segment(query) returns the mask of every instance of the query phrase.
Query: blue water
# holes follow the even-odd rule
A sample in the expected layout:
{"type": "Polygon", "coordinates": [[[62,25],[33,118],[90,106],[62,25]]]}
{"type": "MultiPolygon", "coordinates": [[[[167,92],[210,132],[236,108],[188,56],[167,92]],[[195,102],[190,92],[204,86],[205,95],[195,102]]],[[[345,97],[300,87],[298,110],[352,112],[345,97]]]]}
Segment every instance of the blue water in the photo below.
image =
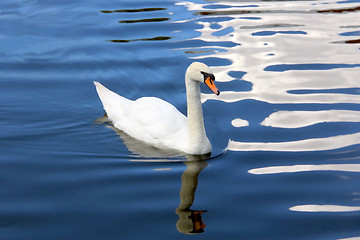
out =
{"type": "Polygon", "coordinates": [[[330,239],[360,239],[360,77],[359,1],[199,1],[63,1],[1,0],[0,8],[0,239],[110,239],[330,239]],[[221,95],[216,97],[204,86],[202,95],[206,130],[214,148],[211,159],[193,162],[146,146],[113,129],[107,120],[92,82],[97,80],[121,95],[131,99],[147,96],[159,97],[173,104],[182,112],[186,112],[184,72],[192,61],[202,61],[213,69],[221,95]]]}

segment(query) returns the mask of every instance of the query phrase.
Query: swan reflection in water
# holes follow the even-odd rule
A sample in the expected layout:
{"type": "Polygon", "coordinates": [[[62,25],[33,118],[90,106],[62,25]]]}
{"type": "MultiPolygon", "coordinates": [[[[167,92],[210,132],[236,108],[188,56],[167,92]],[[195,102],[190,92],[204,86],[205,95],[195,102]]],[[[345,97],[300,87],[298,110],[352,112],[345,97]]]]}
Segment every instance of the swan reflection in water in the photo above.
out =
{"type": "Polygon", "coordinates": [[[210,154],[206,155],[194,156],[187,156],[189,161],[184,164],[188,167],[185,171],[182,176],[182,183],[180,193],[180,203],[176,211],[176,212],[179,217],[179,219],[176,225],[179,232],[186,234],[195,234],[204,232],[206,226],[202,220],[202,214],[208,210],[192,210],[191,207],[193,203],[195,198],[195,194],[198,183],[198,177],[201,171],[207,167],[207,163],[206,159],[210,158],[210,154]]]}
{"type": "Polygon", "coordinates": [[[178,161],[182,161],[187,167],[182,176],[181,180],[182,182],[180,192],[180,203],[175,211],[179,218],[176,224],[177,229],[180,233],[187,234],[196,234],[204,232],[206,226],[202,219],[202,214],[208,211],[206,210],[192,210],[191,207],[194,201],[198,182],[198,177],[201,171],[206,168],[208,164],[206,160],[210,158],[211,153],[202,155],[185,155],[186,159],[184,159],[184,154],[175,151],[158,149],[133,138],[122,131],[114,127],[109,121],[109,120],[106,115],[96,120],[97,123],[104,124],[116,132],[122,139],[125,145],[128,149],[130,151],[139,158],[134,159],[131,161],[157,161],[161,162],[178,161]],[[144,159],[140,158],[144,157],[144,159]]]}

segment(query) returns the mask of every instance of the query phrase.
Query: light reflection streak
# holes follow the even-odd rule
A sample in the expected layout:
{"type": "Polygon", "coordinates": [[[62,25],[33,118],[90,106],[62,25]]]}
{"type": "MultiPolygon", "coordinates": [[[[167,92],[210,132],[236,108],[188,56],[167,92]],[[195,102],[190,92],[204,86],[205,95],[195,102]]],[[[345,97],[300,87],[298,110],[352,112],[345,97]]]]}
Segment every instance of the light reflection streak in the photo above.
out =
{"type": "Polygon", "coordinates": [[[299,206],[295,206],[288,209],[292,211],[305,212],[351,212],[360,211],[360,207],[358,206],[351,206],[333,205],[297,205],[299,206]]]}
{"type": "MultiPolygon", "coordinates": [[[[290,103],[294,104],[304,104],[309,103],[326,104],[347,103],[360,104],[360,99],[357,95],[343,94],[296,94],[292,94],[292,96],[287,96],[287,94],[280,95],[279,91],[267,92],[269,93],[261,92],[255,93],[256,88],[251,92],[242,92],[226,91],[222,91],[220,96],[217,98],[210,94],[202,94],[202,101],[203,103],[209,100],[217,100],[222,101],[228,103],[237,102],[242,100],[251,99],[260,101],[264,101],[269,103],[280,104],[292,102],[290,103]]],[[[252,87],[255,88],[256,86],[252,87]]]]}
{"type": "Polygon", "coordinates": [[[347,238],[337,239],[340,240],[360,240],[360,237],[349,237],[351,238],[347,238]]]}
{"type": "Polygon", "coordinates": [[[249,173],[258,175],[263,174],[270,174],[291,173],[301,172],[316,171],[335,171],[356,172],[360,172],[360,164],[323,164],[319,165],[303,165],[281,166],[275,166],[260,168],[252,169],[248,171],[249,173]]]}
{"type": "Polygon", "coordinates": [[[338,110],[324,110],[322,111],[279,111],[272,114],[263,121],[260,125],[282,128],[298,128],[313,125],[318,123],[329,122],[360,122],[360,111],[338,110]]]}
{"type": "Polygon", "coordinates": [[[356,133],[354,134],[343,135],[324,138],[312,138],[303,140],[284,142],[239,142],[230,140],[228,146],[228,150],[235,151],[271,151],[292,152],[315,151],[320,151],[337,149],[358,144],[360,144],[360,133],[356,133]]]}

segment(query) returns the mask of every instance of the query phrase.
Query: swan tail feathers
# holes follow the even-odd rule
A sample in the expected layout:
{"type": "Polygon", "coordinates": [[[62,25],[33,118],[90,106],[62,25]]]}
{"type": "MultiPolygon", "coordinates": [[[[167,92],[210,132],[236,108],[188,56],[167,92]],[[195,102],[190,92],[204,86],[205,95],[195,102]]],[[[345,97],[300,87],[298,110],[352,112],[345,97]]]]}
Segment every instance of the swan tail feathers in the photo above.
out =
{"type": "Polygon", "coordinates": [[[108,110],[114,108],[121,107],[122,103],[123,104],[131,100],[129,100],[119,95],[103,86],[102,84],[96,81],[94,81],[94,84],[96,88],[98,95],[101,101],[106,112],[108,112],[108,110]]]}

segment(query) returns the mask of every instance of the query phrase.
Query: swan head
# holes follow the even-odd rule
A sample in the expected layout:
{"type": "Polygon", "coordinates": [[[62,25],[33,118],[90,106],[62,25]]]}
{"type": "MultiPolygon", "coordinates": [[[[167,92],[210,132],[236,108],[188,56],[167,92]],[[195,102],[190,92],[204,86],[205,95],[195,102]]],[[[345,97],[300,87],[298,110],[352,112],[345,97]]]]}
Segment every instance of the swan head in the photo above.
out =
{"type": "Polygon", "coordinates": [[[215,82],[215,77],[210,69],[206,64],[198,62],[193,62],[188,68],[186,72],[186,79],[204,83],[211,89],[214,94],[218,95],[221,93],[220,92],[215,85],[214,80],[215,82]]]}

